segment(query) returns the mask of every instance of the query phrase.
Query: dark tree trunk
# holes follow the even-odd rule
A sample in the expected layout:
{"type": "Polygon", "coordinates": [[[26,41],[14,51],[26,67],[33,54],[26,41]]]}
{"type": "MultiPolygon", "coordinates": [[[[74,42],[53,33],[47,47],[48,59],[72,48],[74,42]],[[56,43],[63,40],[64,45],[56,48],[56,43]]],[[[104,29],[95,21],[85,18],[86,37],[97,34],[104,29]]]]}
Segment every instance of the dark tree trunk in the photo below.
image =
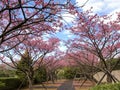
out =
{"type": "Polygon", "coordinates": [[[112,83],[112,79],[110,75],[108,73],[107,76],[107,81],[108,83],[112,83]]]}

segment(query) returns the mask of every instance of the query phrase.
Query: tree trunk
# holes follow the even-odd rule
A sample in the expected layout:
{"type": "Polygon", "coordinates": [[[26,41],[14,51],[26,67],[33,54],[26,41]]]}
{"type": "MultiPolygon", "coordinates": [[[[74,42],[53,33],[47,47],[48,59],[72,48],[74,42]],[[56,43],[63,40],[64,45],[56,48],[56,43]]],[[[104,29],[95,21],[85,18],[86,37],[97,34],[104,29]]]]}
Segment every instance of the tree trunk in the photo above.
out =
{"type": "Polygon", "coordinates": [[[98,83],[98,81],[94,78],[93,74],[88,74],[87,73],[86,78],[90,80],[91,82],[98,83]]]}
{"type": "Polygon", "coordinates": [[[107,76],[107,81],[108,83],[112,83],[112,79],[110,75],[108,73],[107,76]]]}
{"type": "Polygon", "coordinates": [[[54,80],[54,76],[52,72],[51,74],[51,78],[53,85],[55,83],[54,80]]]}
{"type": "Polygon", "coordinates": [[[29,90],[33,90],[33,81],[28,74],[27,72],[27,76],[29,85],[29,90]]]}

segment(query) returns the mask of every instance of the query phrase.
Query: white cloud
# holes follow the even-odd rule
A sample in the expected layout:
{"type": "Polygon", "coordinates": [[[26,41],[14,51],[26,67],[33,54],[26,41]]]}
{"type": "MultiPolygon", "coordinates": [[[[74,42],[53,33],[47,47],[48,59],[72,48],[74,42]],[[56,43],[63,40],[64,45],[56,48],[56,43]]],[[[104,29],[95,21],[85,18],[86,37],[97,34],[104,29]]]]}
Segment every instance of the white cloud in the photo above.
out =
{"type": "Polygon", "coordinates": [[[59,47],[60,51],[61,51],[65,52],[67,49],[65,46],[61,46],[59,47]]]}
{"type": "Polygon", "coordinates": [[[60,46],[58,47],[60,51],[64,51],[63,52],[67,50],[67,47],[63,44],[65,43],[61,41],[60,44],[60,46]]]}
{"type": "Polygon", "coordinates": [[[75,18],[75,15],[73,15],[69,13],[64,13],[63,15],[62,13],[63,21],[63,22],[67,23],[71,23],[75,18]]]}
{"type": "MultiPolygon", "coordinates": [[[[85,6],[83,8],[84,11],[89,10],[92,6],[93,8],[93,12],[96,13],[110,13],[114,11],[115,10],[119,10],[120,6],[120,0],[89,0],[85,6]]],[[[81,6],[88,0],[76,0],[77,3],[78,1],[78,5],[81,6]]]]}
{"type": "MultiPolygon", "coordinates": [[[[120,9],[117,9],[113,11],[108,14],[107,16],[111,16],[107,19],[102,18],[100,19],[104,21],[104,23],[109,23],[111,21],[116,21],[118,19],[118,15],[117,12],[120,11],[120,9]]],[[[119,22],[118,24],[120,24],[119,22]]]]}
{"type": "Polygon", "coordinates": [[[117,32],[120,33],[120,30],[117,32]]]}

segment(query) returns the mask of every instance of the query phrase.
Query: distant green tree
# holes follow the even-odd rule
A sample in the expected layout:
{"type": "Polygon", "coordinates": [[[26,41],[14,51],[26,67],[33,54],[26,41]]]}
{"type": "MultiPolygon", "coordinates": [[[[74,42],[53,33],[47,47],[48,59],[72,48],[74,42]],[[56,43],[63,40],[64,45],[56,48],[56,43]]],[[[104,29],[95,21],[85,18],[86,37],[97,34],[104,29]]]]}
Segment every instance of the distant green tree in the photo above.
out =
{"type": "Polygon", "coordinates": [[[65,68],[64,69],[64,77],[67,79],[73,79],[76,74],[77,70],[77,68],[73,67],[67,67],[65,68]]]}

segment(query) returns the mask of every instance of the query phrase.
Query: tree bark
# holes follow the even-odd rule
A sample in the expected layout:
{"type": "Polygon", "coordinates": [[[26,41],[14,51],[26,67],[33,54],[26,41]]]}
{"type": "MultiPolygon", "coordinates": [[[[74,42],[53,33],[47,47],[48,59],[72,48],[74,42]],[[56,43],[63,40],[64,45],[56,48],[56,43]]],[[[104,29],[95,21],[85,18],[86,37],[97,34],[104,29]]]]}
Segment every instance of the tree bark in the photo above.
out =
{"type": "Polygon", "coordinates": [[[30,77],[28,73],[27,72],[27,76],[29,85],[29,90],[33,90],[33,81],[30,77]]]}
{"type": "Polygon", "coordinates": [[[112,79],[110,75],[108,73],[107,75],[107,83],[112,83],[112,79]]]}

